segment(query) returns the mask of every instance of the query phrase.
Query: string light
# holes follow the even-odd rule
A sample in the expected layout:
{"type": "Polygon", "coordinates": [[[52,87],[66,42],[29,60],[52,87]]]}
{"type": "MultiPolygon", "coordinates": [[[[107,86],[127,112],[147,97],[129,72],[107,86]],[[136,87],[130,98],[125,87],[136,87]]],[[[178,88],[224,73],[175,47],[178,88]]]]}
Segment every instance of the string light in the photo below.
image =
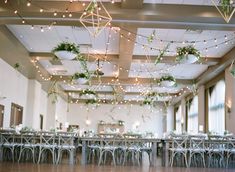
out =
{"type": "Polygon", "coordinates": [[[30,5],[31,7],[31,2],[29,0],[27,3],[28,8],[30,5]]]}

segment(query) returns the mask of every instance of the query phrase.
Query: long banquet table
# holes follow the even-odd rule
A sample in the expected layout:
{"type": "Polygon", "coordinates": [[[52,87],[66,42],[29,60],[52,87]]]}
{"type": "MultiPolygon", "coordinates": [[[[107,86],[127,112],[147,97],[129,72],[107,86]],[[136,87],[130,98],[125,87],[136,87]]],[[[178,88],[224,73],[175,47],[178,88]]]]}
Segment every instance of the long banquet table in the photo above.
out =
{"type": "MultiPolygon", "coordinates": [[[[157,156],[157,148],[158,144],[162,142],[162,140],[161,139],[149,138],[115,138],[115,142],[122,142],[126,141],[126,142],[130,141],[131,142],[136,141],[144,143],[150,143],[151,145],[151,149],[152,159],[150,165],[152,166],[156,166],[157,156]]],[[[80,138],[82,143],[82,155],[81,164],[83,165],[87,164],[87,155],[88,143],[92,141],[97,142],[101,142],[105,140],[113,140],[113,138],[109,138],[91,137],[82,137],[84,138],[80,138]]]]}

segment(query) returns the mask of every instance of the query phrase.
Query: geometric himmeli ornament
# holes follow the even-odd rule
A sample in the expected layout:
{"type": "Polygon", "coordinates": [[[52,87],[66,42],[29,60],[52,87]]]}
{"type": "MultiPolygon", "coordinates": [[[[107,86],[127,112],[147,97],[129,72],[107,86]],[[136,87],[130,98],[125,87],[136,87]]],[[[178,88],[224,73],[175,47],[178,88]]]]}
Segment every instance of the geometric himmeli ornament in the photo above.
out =
{"type": "Polygon", "coordinates": [[[234,0],[211,0],[214,5],[219,12],[227,23],[229,23],[229,22],[233,15],[235,11],[235,5],[234,0]]]}
{"type": "Polygon", "coordinates": [[[81,17],[80,16],[80,21],[84,27],[88,30],[91,35],[95,37],[111,22],[112,18],[100,0],[92,0],[86,8],[81,17]]]}

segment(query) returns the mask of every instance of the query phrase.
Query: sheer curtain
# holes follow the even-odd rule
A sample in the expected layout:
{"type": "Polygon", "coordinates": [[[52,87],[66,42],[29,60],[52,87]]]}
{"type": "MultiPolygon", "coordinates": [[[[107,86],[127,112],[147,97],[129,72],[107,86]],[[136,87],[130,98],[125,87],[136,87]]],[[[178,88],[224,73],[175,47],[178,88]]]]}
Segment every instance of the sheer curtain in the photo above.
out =
{"type": "Polygon", "coordinates": [[[224,80],[220,80],[215,86],[209,88],[208,95],[208,104],[209,110],[208,114],[209,132],[213,132],[219,134],[223,134],[225,129],[225,89],[225,84],[224,80]]]}
{"type": "Polygon", "coordinates": [[[188,101],[187,112],[188,110],[188,119],[187,123],[188,121],[187,126],[188,126],[187,128],[189,133],[196,133],[194,134],[198,133],[198,96],[195,96],[194,98],[188,101]]]}
{"type": "Polygon", "coordinates": [[[181,105],[180,105],[177,110],[175,114],[175,118],[176,126],[175,124],[176,128],[175,129],[177,133],[181,133],[182,132],[181,127],[181,105]]]}

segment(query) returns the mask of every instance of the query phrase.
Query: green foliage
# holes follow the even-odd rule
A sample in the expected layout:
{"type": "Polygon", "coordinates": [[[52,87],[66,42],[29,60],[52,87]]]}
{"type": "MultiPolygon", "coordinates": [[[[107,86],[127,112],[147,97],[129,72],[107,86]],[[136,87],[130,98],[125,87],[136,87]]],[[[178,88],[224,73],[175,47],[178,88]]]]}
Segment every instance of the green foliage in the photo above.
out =
{"type": "Polygon", "coordinates": [[[89,99],[88,101],[87,99],[85,103],[88,104],[95,104],[99,102],[95,99],[89,99]]]}
{"type": "Polygon", "coordinates": [[[88,77],[87,73],[76,73],[72,76],[72,80],[76,80],[80,78],[89,79],[89,75],[88,77]]]}
{"type": "Polygon", "coordinates": [[[167,45],[164,49],[159,51],[159,54],[155,60],[155,65],[159,63],[160,63],[160,62],[167,51],[169,47],[170,44],[167,44],[167,45]]]}
{"type": "Polygon", "coordinates": [[[154,30],[151,35],[147,38],[147,40],[149,44],[152,43],[156,34],[155,32],[157,31],[154,30]]]}
{"type": "Polygon", "coordinates": [[[220,4],[222,10],[225,15],[225,16],[229,16],[231,13],[233,9],[233,1],[229,0],[220,0],[219,4],[220,4]]]}
{"type": "Polygon", "coordinates": [[[14,67],[17,71],[20,67],[20,64],[19,63],[15,63],[14,66],[14,67]]]}
{"type": "Polygon", "coordinates": [[[183,47],[179,47],[178,46],[177,51],[176,61],[179,62],[185,58],[188,58],[188,55],[195,55],[193,56],[197,57],[198,60],[202,59],[201,58],[200,52],[191,45],[183,47]]]}
{"type": "Polygon", "coordinates": [[[58,51],[66,51],[71,52],[75,54],[79,55],[80,53],[79,47],[74,44],[74,43],[63,42],[59,44],[51,51],[54,53],[58,51]]]}
{"type": "Polygon", "coordinates": [[[84,95],[95,95],[96,96],[97,95],[96,92],[88,89],[83,90],[79,95],[81,96],[84,95]]]}
{"type": "Polygon", "coordinates": [[[52,102],[53,104],[57,102],[58,101],[59,91],[57,84],[57,81],[56,81],[54,82],[53,82],[51,87],[50,88],[48,92],[48,98],[49,96],[52,100],[52,102]]]}
{"type": "Polygon", "coordinates": [[[159,80],[160,82],[165,81],[171,81],[176,82],[175,78],[174,77],[170,75],[165,75],[167,76],[162,76],[159,80]]]}

